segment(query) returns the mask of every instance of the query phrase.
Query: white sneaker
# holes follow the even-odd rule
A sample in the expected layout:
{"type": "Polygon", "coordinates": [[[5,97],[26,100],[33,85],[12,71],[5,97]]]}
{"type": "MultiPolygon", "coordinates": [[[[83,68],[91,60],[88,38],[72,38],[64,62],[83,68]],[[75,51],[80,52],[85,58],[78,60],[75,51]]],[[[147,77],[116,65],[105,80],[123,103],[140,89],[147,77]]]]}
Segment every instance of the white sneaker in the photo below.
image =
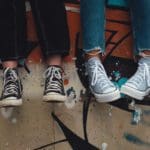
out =
{"type": "Polygon", "coordinates": [[[139,65],[137,70],[135,74],[121,87],[121,93],[122,93],[138,100],[143,100],[145,96],[147,96],[150,92],[150,57],[144,57],[146,58],[142,58],[139,62],[139,65]]]}
{"type": "Polygon", "coordinates": [[[97,57],[92,57],[94,58],[89,59],[86,64],[86,70],[88,74],[90,86],[91,91],[94,95],[97,101],[100,102],[109,102],[117,100],[120,98],[120,92],[119,90],[109,79],[101,62],[97,57]]]}

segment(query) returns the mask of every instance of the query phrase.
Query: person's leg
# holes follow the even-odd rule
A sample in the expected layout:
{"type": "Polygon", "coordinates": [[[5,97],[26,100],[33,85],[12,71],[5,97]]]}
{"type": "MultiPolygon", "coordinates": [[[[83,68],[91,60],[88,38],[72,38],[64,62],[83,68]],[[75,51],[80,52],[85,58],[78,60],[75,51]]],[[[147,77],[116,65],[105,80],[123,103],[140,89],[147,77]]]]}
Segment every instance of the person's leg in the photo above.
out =
{"type": "Polygon", "coordinates": [[[90,88],[95,97],[98,102],[108,102],[116,100],[120,98],[120,94],[119,89],[115,87],[111,81],[109,79],[107,75],[100,59],[99,54],[104,52],[105,42],[105,0],[82,0],[80,1],[81,5],[81,23],[83,35],[83,49],[85,53],[86,67],[89,79],[90,88]]]}
{"type": "Polygon", "coordinates": [[[81,22],[83,37],[83,47],[85,52],[88,53],[93,52],[93,50],[100,52],[104,52],[105,46],[105,31],[104,33],[105,27],[105,0],[94,0],[96,1],[88,0],[82,0],[81,2],[80,0],[81,14],[81,22]]]}
{"type": "Polygon", "coordinates": [[[139,61],[139,65],[135,74],[127,81],[125,85],[122,86],[121,91],[123,93],[127,95],[136,99],[140,100],[144,99],[145,96],[149,94],[150,90],[150,20],[149,16],[150,12],[150,1],[148,0],[144,0],[140,1],[132,0],[130,2],[132,22],[133,31],[134,39],[135,55],[140,55],[138,56],[142,57],[139,61]]]}
{"type": "Polygon", "coordinates": [[[62,77],[62,71],[63,73],[62,66],[62,57],[68,54],[69,52],[69,34],[67,22],[65,6],[64,7],[64,2],[59,0],[52,0],[54,1],[45,0],[43,3],[43,0],[31,0],[31,5],[33,13],[37,27],[37,30],[39,37],[43,54],[47,64],[48,68],[46,69],[45,76],[45,86],[43,100],[46,101],[65,101],[66,99],[62,77]]]}
{"type": "Polygon", "coordinates": [[[12,60],[16,59],[16,60],[22,57],[23,57],[23,52],[25,51],[26,29],[26,23],[25,10],[25,6],[24,1],[12,0],[0,0],[0,20],[1,18],[0,25],[0,57],[2,61],[5,60],[12,60]]]}
{"type": "Polygon", "coordinates": [[[6,0],[0,0],[0,20],[1,18],[0,27],[0,58],[2,62],[3,70],[3,86],[2,95],[0,101],[0,107],[5,106],[18,106],[22,104],[22,97],[21,99],[22,93],[22,87],[21,82],[19,78],[17,69],[18,63],[18,59],[23,56],[22,55],[22,51],[24,51],[25,43],[25,34],[26,36],[25,29],[25,5],[23,1],[13,0],[14,1],[6,0]]]}

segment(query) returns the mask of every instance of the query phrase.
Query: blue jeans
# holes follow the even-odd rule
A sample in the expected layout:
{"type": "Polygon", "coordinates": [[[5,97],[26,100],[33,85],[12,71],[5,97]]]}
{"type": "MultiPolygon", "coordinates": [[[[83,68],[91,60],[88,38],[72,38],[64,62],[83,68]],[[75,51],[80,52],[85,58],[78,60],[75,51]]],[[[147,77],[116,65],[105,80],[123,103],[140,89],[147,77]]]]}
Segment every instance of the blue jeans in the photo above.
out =
{"type": "MultiPolygon", "coordinates": [[[[106,51],[105,50],[105,4],[105,0],[80,0],[81,6],[81,22],[83,34],[83,48],[86,53],[91,51],[94,49],[98,49],[102,52],[106,51]]],[[[129,0],[129,3],[132,21],[132,25],[134,41],[135,53],[138,54],[144,50],[150,50],[150,16],[149,18],[150,10],[150,0],[138,0],[140,1],[134,0],[129,0]]]]}

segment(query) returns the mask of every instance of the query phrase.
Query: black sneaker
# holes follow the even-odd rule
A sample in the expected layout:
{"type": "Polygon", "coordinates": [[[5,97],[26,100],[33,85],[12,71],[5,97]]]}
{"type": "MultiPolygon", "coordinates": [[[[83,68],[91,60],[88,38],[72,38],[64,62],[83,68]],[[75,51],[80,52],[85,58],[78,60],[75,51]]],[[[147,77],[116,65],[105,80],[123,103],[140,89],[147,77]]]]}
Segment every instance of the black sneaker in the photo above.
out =
{"type": "Polygon", "coordinates": [[[64,102],[66,99],[67,98],[65,94],[63,82],[62,77],[62,72],[63,72],[61,67],[57,66],[49,66],[46,71],[45,74],[45,87],[44,92],[43,101],[50,102],[64,102]]]}
{"type": "Polygon", "coordinates": [[[3,88],[2,95],[0,101],[0,107],[14,106],[18,106],[22,105],[22,87],[21,80],[19,79],[17,70],[14,67],[13,69],[9,68],[5,68],[4,70],[3,83],[3,88]]]}

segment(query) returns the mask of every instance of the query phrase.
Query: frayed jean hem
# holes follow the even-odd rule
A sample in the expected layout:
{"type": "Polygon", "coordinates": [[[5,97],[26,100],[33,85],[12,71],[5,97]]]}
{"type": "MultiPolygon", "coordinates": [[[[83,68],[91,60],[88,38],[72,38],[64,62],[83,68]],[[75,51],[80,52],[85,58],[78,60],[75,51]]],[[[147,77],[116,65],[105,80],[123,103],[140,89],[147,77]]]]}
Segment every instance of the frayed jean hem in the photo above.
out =
{"type": "Polygon", "coordinates": [[[92,52],[94,50],[99,50],[99,53],[102,53],[103,52],[100,46],[98,46],[88,49],[84,49],[82,50],[86,53],[92,52]]]}

